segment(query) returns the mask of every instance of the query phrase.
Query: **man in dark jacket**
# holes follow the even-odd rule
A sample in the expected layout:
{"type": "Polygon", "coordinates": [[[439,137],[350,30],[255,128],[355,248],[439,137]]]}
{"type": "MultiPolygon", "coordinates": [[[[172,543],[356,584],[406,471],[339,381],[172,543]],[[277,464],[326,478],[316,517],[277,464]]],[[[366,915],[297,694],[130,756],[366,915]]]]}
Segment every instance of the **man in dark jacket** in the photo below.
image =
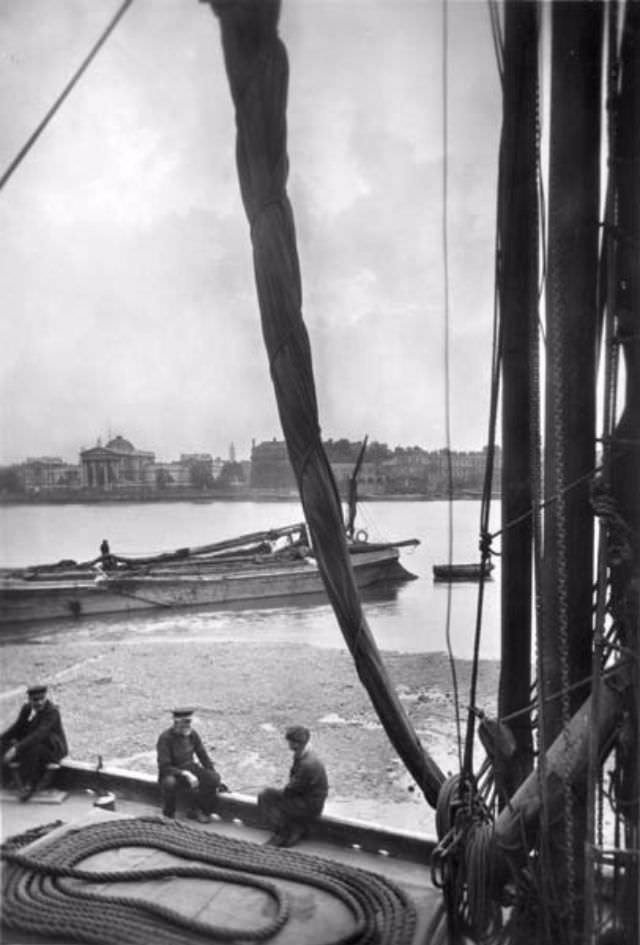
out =
{"type": "Polygon", "coordinates": [[[2,781],[4,785],[12,774],[18,787],[20,800],[27,801],[43,782],[48,764],[57,763],[69,752],[59,710],[47,697],[47,686],[35,685],[27,689],[28,700],[21,709],[16,720],[0,737],[0,750],[2,754],[2,781]]]}
{"type": "Polygon", "coordinates": [[[258,810],[262,821],[275,831],[267,844],[283,847],[293,846],[303,837],[312,822],[321,815],[328,793],[328,781],[325,767],[317,755],[310,749],[310,730],[303,726],[292,726],[286,730],[285,737],[294,757],[287,784],[283,789],[267,787],[258,796],[258,810]]]}
{"type": "Polygon", "coordinates": [[[202,823],[210,822],[217,792],[226,789],[207,752],[199,735],[192,727],[193,708],[173,709],[173,725],[160,735],[157,742],[158,777],[162,793],[164,816],[175,818],[177,798],[180,791],[186,794],[188,803],[187,816],[202,823]]]}

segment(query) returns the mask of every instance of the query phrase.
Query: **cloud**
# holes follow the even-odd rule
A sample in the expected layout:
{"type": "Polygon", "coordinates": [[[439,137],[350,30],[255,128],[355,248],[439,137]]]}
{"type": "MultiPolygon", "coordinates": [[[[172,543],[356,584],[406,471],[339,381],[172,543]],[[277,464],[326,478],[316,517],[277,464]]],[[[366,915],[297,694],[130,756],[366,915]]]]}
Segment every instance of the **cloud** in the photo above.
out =
{"type": "MultiPolygon", "coordinates": [[[[76,459],[78,448],[113,430],[168,459],[192,449],[223,453],[231,443],[281,436],[255,299],[249,231],[240,200],[234,158],[234,120],[215,19],[206,4],[138,0],[4,190],[0,218],[6,249],[0,260],[4,318],[0,334],[6,356],[0,373],[0,463],[43,452],[76,459]]],[[[444,168],[447,182],[451,341],[456,363],[452,380],[458,445],[477,447],[484,407],[492,297],[495,155],[497,144],[498,88],[492,68],[488,26],[486,50],[480,56],[479,4],[451,4],[449,139],[444,159],[441,7],[426,0],[291,1],[283,5],[281,29],[292,64],[288,119],[291,166],[289,189],[296,221],[303,278],[304,315],[310,331],[323,429],[327,436],[371,437],[391,442],[443,446],[444,228],[444,168]]],[[[50,0],[4,4],[8,56],[0,64],[2,138],[0,156],[6,167],[117,9],[108,0],[58,0],[53,16],[50,0]]]]}

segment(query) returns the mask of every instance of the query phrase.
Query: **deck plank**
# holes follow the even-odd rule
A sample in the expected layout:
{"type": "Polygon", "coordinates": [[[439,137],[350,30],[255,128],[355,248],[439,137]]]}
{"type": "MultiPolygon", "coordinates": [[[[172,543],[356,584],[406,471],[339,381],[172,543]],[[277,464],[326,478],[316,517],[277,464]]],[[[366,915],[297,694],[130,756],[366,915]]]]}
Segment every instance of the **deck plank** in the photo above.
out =
{"type": "MultiPolygon", "coordinates": [[[[98,887],[106,895],[132,895],[176,909],[181,914],[204,922],[246,928],[265,925],[275,912],[275,903],[266,893],[258,889],[210,880],[172,877],[146,881],[106,883],[98,887]]],[[[415,905],[417,913],[415,944],[424,942],[427,928],[441,901],[441,894],[431,885],[428,865],[404,860],[400,857],[382,856],[321,840],[304,840],[296,850],[383,875],[402,886],[415,905]]],[[[286,879],[277,879],[278,884],[290,897],[291,913],[286,925],[268,941],[274,945],[316,945],[336,939],[353,928],[353,918],[344,904],[321,890],[286,879]]],[[[118,811],[114,813],[93,807],[93,797],[71,792],[63,803],[48,808],[43,805],[20,804],[13,800],[2,803],[2,840],[53,819],[65,821],[60,831],[115,818],[159,814],[157,807],[118,798],[118,811]]],[[[81,865],[94,869],[137,869],[185,861],[159,849],[140,847],[122,847],[88,857],[81,865]]],[[[266,831],[240,823],[220,820],[197,828],[262,845],[269,835],[266,831]]],[[[2,945],[44,945],[42,938],[2,929],[2,945]]]]}

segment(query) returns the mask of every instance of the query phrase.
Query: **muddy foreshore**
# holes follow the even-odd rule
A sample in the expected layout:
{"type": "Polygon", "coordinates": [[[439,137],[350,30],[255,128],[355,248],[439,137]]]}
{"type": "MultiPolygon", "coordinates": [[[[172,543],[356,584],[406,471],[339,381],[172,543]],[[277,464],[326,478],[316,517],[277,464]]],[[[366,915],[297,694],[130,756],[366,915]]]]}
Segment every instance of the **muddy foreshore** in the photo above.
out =
{"type": "MultiPolygon", "coordinates": [[[[72,759],[113,765],[155,774],[155,745],[159,733],[171,723],[171,707],[190,704],[196,708],[195,724],[229,788],[252,796],[265,784],[281,784],[286,778],[291,758],[281,733],[289,723],[303,723],[312,730],[314,746],[325,761],[330,779],[329,812],[401,828],[431,833],[433,815],[386,737],[347,651],[320,649],[307,644],[254,644],[219,642],[186,647],[177,642],[7,644],[2,649],[0,720],[3,729],[12,722],[23,700],[25,685],[35,679],[48,681],[52,699],[61,708],[72,759]]],[[[421,740],[445,774],[458,769],[455,698],[450,664],[446,654],[384,654],[388,674],[421,740]]],[[[476,704],[489,712],[494,711],[498,677],[498,663],[480,663],[476,704]]],[[[470,662],[457,661],[456,672],[463,737],[469,696],[470,662]]]]}

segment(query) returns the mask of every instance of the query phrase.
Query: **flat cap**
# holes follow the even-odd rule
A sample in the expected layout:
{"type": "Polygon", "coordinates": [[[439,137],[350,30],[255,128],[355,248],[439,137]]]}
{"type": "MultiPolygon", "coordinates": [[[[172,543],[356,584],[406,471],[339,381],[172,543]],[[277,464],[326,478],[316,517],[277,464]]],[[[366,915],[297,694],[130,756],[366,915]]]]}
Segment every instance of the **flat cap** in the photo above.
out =
{"type": "Polygon", "coordinates": [[[196,710],[192,707],[177,707],[172,710],[172,714],[174,718],[178,719],[183,718],[191,718],[196,710]]]}
{"type": "Polygon", "coordinates": [[[304,745],[310,740],[310,732],[308,728],[300,725],[295,725],[287,728],[285,733],[285,737],[287,741],[293,742],[304,745]]]}
{"type": "Polygon", "coordinates": [[[27,687],[27,696],[33,696],[44,695],[47,691],[47,686],[43,684],[38,684],[27,687]]]}

